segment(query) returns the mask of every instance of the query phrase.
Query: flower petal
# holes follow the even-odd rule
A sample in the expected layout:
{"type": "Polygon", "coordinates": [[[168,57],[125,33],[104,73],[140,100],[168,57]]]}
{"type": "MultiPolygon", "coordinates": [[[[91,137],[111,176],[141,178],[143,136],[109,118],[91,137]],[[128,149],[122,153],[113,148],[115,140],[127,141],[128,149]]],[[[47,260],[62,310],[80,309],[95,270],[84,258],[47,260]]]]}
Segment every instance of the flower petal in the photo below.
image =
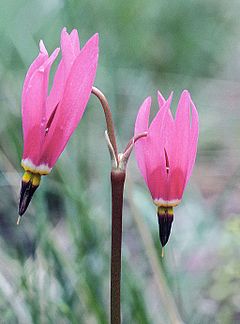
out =
{"type": "Polygon", "coordinates": [[[22,118],[24,141],[24,146],[23,159],[29,158],[33,163],[37,164],[41,149],[42,143],[44,137],[46,120],[46,114],[45,107],[48,88],[48,79],[51,65],[54,61],[58,55],[59,49],[56,49],[48,59],[44,61],[42,65],[41,65],[35,70],[27,84],[22,102],[22,118]]]}
{"type": "Polygon", "coordinates": [[[146,144],[147,150],[146,148],[147,153],[145,157],[146,168],[147,180],[146,182],[147,184],[153,200],[162,199],[167,200],[166,190],[168,178],[167,179],[166,167],[165,163],[164,150],[160,151],[160,155],[155,154],[157,150],[156,150],[154,146],[147,146],[146,144]],[[155,164],[158,159],[158,165],[155,164]],[[156,162],[153,165],[152,161],[156,162]]]}
{"type": "MultiPolygon", "coordinates": [[[[141,133],[148,131],[149,118],[151,105],[151,97],[147,97],[139,109],[135,125],[135,130],[134,135],[136,136],[141,133]]],[[[136,144],[140,142],[140,140],[136,142],[136,144]]],[[[144,139],[143,137],[142,139],[144,139]]]]}
{"type": "Polygon", "coordinates": [[[95,34],[85,45],[76,59],[71,69],[64,91],[63,98],[58,107],[47,135],[46,136],[41,161],[44,164],[48,164],[50,168],[53,166],[65,147],[70,137],[81,119],[90,96],[95,77],[98,59],[98,34],[95,34]]]}
{"type": "Polygon", "coordinates": [[[165,98],[163,96],[159,90],[158,89],[157,96],[158,94],[158,99],[159,109],[161,109],[164,105],[166,102],[165,98]]]}
{"type": "Polygon", "coordinates": [[[192,114],[191,124],[190,137],[189,157],[188,171],[187,174],[187,181],[188,181],[192,173],[193,167],[195,162],[197,150],[197,146],[199,134],[199,119],[197,110],[192,100],[190,99],[191,110],[192,114]]]}
{"type": "Polygon", "coordinates": [[[28,87],[28,84],[33,74],[48,58],[48,54],[43,42],[44,41],[40,41],[39,45],[40,51],[39,55],[37,57],[33,62],[29,68],[26,75],[24,82],[22,94],[22,102],[25,100],[26,96],[26,91],[28,87]]]}
{"type": "MultiPolygon", "coordinates": [[[[181,170],[182,176],[178,178],[181,179],[182,193],[186,184],[188,168],[188,158],[190,139],[190,94],[187,90],[183,91],[178,104],[174,126],[176,127],[169,128],[168,139],[167,143],[166,148],[169,158],[170,170],[169,175],[171,179],[171,184],[172,182],[174,187],[173,174],[180,174],[177,170],[181,170]]],[[[173,197],[179,199],[181,197],[173,197]]]]}
{"type": "MultiPolygon", "coordinates": [[[[170,108],[172,93],[166,102],[163,96],[158,91],[158,99],[159,109],[149,128],[147,137],[138,142],[140,147],[137,157],[138,164],[150,191],[155,204],[159,206],[176,206],[181,200],[185,186],[191,174],[196,155],[198,135],[198,116],[196,108],[191,99],[189,92],[185,90],[182,94],[179,101],[175,121],[173,118],[170,108]],[[190,107],[192,112],[192,118],[190,121],[190,107]]],[[[136,123],[140,125],[148,120],[143,113],[143,121],[139,118],[136,123]]],[[[143,129],[147,126],[142,126],[143,129]]]]}
{"type": "Polygon", "coordinates": [[[80,52],[80,48],[79,44],[78,33],[74,29],[70,35],[67,33],[66,28],[63,28],[61,35],[61,44],[62,58],[59,64],[55,74],[53,83],[52,88],[49,95],[47,99],[47,119],[49,119],[53,112],[56,107],[62,99],[64,91],[68,76],[71,70],[73,64],[80,52]]]}
{"type": "MultiPolygon", "coordinates": [[[[158,98],[158,102],[159,108],[160,109],[165,105],[166,101],[164,97],[163,96],[159,90],[157,93],[158,98]]],[[[173,120],[173,115],[172,117],[171,109],[170,109],[168,110],[168,114],[171,120],[173,120]]],[[[171,92],[171,96],[173,96],[173,92],[171,92]]],[[[169,107],[170,108],[170,105],[169,107]]]]}
{"type": "Polygon", "coordinates": [[[61,100],[63,95],[65,83],[65,70],[63,60],[61,60],[56,71],[54,78],[52,87],[49,96],[47,97],[46,108],[46,117],[48,121],[50,117],[54,110],[61,100]]]}
{"type": "Polygon", "coordinates": [[[172,97],[172,93],[168,99],[157,113],[151,124],[149,128],[146,146],[145,150],[146,150],[145,160],[147,173],[147,183],[153,199],[155,200],[160,198],[162,199],[166,199],[165,195],[168,181],[166,165],[165,151],[164,151],[166,140],[166,134],[164,131],[166,128],[166,118],[168,118],[169,114],[168,112],[170,108],[172,97]]]}
{"type": "MultiPolygon", "coordinates": [[[[134,135],[136,136],[141,133],[148,131],[149,116],[150,112],[151,104],[151,97],[147,97],[141,106],[138,113],[135,125],[135,130],[134,135]]],[[[138,166],[146,182],[147,182],[146,168],[145,163],[145,152],[146,154],[145,148],[146,138],[144,137],[142,138],[141,138],[136,142],[134,146],[135,148],[135,153],[137,161],[138,166]]]]}
{"type": "Polygon", "coordinates": [[[80,44],[78,32],[76,29],[73,29],[71,33],[70,34],[71,41],[75,56],[78,56],[80,52],[80,44]]]}
{"type": "Polygon", "coordinates": [[[61,35],[61,46],[62,56],[65,68],[65,78],[67,79],[68,76],[70,72],[72,66],[76,58],[76,56],[73,44],[72,39],[68,33],[67,34],[66,28],[63,28],[61,35]]]}
{"type": "Polygon", "coordinates": [[[39,48],[41,53],[48,57],[48,53],[43,41],[41,39],[39,43],[39,48]]]}
{"type": "Polygon", "coordinates": [[[157,113],[151,124],[149,128],[149,138],[156,142],[158,142],[161,147],[164,147],[166,141],[166,137],[164,136],[163,131],[165,128],[165,120],[169,110],[170,110],[170,107],[172,99],[172,93],[171,93],[168,99],[165,103],[157,113]]]}

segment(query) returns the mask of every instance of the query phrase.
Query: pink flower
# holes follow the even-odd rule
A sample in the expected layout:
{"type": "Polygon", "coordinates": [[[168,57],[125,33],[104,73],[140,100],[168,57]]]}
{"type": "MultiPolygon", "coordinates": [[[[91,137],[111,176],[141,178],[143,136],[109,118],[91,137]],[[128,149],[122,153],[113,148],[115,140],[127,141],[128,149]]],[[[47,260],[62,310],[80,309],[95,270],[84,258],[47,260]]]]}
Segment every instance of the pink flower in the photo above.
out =
{"type": "Polygon", "coordinates": [[[31,199],[33,193],[39,185],[41,176],[49,173],[60,155],[63,151],[69,139],[82,117],[90,96],[96,73],[98,58],[98,34],[95,34],[80,50],[78,32],[74,29],[69,35],[64,27],[61,34],[61,47],[62,57],[55,74],[52,87],[48,96],[49,78],[50,69],[58,54],[60,49],[58,48],[49,56],[47,51],[42,41],[39,43],[40,53],[29,68],[24,82],[22,94],[22,117],[24,144],[23,156],[21,164],[25,171],[23,178],[19,210],[20,216],[24,213],[31,199]]]}
{"type": "Polygon", "coordinates": [[[143,103],[139,110],[135,126],[135,135],[144,132],[148,132],[147,136],[138,140],[135,144],[136,157],[138,165],[152,196],[153,201],[158,207],[158,215],[160,230],[160,237],[163,247],[167,242],[171,228],[171,224],[173,220],[173,208],[179,204],[182,198],[185,187],[191,175],[196,156],[199,129],[198,122],[198,113],[188,91],[182,92],[178,105],[175,120],[173,117],[170,108],[172,97],[172,93],[166,102],[163,96],[158,91],[158,98],[159,110],[150,125],[148,127],[151,102],[151,97],[148,97],[143,103]]]}

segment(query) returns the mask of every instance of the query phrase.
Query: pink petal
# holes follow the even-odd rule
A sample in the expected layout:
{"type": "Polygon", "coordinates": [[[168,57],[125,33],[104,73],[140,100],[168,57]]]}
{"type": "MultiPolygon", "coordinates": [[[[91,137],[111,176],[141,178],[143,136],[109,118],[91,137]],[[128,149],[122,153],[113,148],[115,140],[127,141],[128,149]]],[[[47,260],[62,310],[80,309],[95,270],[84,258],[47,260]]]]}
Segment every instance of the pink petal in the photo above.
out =
{"type": "Polygon", "coordinates": [[[179,200],[179,202],[182,198],[183,192],[185,187],[186,177],[185,172],[184,174],[180,168],[173,168],[169,173],[168,179],[168,183],[166,187],[167,189],[165,193],[167,199],[166,200],[170,201],[179,200]]]}
{"type": "MultiPolygon", "coordinates": [[[[167,102],[159,91],[158,96],[159,110],[152,122],[149,128],[147,137],[135,144],[139,146],[137,154],[137,162],[147,184],[152,196],[156,203],[169,203],[173,204],[177,203],[181,200],[186,183],[192,171],[196,155],[198,135],[198,116],[197,111],[192,101],[189,92],[184,90],[179,101],[175,120],[173,119],[170,108],[172,93],[167,102]],[[190,120],[190,107],[192,111],[192,120],[190,120]]],[[[136,123],[139,130],[147,128],[149,112],[144,111],[144,107],[141,107],[136,123]]],[[[135,135],[136,133],[136,125],[135,127],[135,135]]]]}
{"type": "MultiPolygon", "coordinates": [[[[158,98],[158,102],[159,108],[160,109],[165,105],[166,101],[164,97],[163,96],[159,90],[157,93],[158,98]]],[[[173,120],[173,115],[172,117],[171,109],[170,109],[168,110],[168,114],[171,120],[173,120]]],[[[173,96],[173,92],[172,91],[170,95],[173,96]]],[[[170,108],[170,105],[169,107],[170,108]]]]}
{"type": "Polygon", "coordinates": [[[47,97],[46,108],[46,112],[47,110],[46,117],[48,121],[53,111],[57,105],[58,105],[62,98],[64,90],[65,84],[65,70],[63,60],[61,60],[56,71],[54,78],[52,87],[49,96],[47,97]]]}
{"type": "Polygon", "coordinates": [[[24,145],[23,159],[30,158],[32,162],[37,164],[40,153],[45,131],[46,117],[45,107],[48,87],[48,80],[50,68],[58,53],[59,49],[56,49],[48,59],[43,62],[43,64],[36,69],[28,82],[23,95],[22,106],[22,121],[23,125],[24,145]]]}
{"type": "Polygon", "coordinates": [[[176,123],[180,123],[179,124],[183,123],[182,125],[182,129],[183,127],[188,129],[190,126],[190,99],[191,101],[190,93],[186,90],[184,90],[181,95],[178,105],[176,113],[176,123]]]}
{"type": "Polygon", "coordinates": [[[63,95],[67,79],[70,72],[73,64],[80,52],[78,33],[74,29],[70,35],[67,33],[66,28],[63,28],[61,35],[61,42],[62,58],[59,64],[55,74],[53,83],[52,88],[49,95],[47,99],[47,119],[49,119],[54,110],[61,100],[63,95]]]}
{"type": "Polygon", "coordinates": [[[151,161],[151,159],[156,157],[152,157],[151,153],[155,152],[154,151],[154,145],[151,149],[150,154],[149,153],[146,157],[147,180],[147,184],[153,200],[160,199],[160,198],[167,201],[168,199],[168,193],[167,189],[168,185],[168,176],[167,178],[165,163],[164,158],[164,154],[160,154],[159,159],[158,167],[152,168],[151,161]]]}
{"type": "Polygon", "coordinates": [[[69,34],[67,33],[66,28],[63,28],[61,35],[61,46],[62,56],[65,68],[65,78],[67,79],[68,76],[72,66],[76,58],[76,57],[72,40],[69,34]]]}
{"type": "MultiPolygon", "coordinates": [[[[166,167],[167,165],[164,150],[167,137],[168,128],[171,129],[174,123],[170,114],[169,114],[172,95],[166,101],[159,92],[158,96],[160,109],[152,122],[148,131],[148,137],[141,139],[135,144],[137,163],[152,196],[153,200],[160,199],[167,201],[169,200],[169,189],[170,185],[166,167]]],[[[149,100],[145,100],[139,111],[136,122],[135,129],[135,135],[140,132],[147,130],[150,107],[151,104],[150,97],[149,100]]]]}
{"type": "Polygon", "coordinates": [[[192,173],[193,167],[195,162],[197,150],[197,146],[199,133],[199,119],[197,110],[192,100],[190,100],[191,109],[192,115],[191,125],[190,136],[189,155],[189,161],[187,177],[187,181],[188,181],[192,173]]]}
{"type": "MultiPolygon", "coordinates": [[[[149,130],[148,129],[149,117],[151,105],[151,97],[147,97],[141,106],[138,113],[135,125],[135,130],[134,134],[135,136],[149,130]]],[[[146,138],[140,138],[135,144],[135,153],[137,161],[138,166],[146,182],[147,182],[146,168],[145,163],[145,148],[146,138]]]]}
{"type": "Polygon", "coordinates": [[[81,51],[74,63],[71,70],[66,84],[62,101],[57,109],[48,133],[45,138],[44,149],[42,153],[41,163],[46,163],[50,168],[54,165],[57,159],[64,149],[71,135],[81,119],[90,96],[95,77],[98,59],[98,34],[95,34],[86,44],[81,51]]]}
{"type": "MultiPolygon", "coordinates": [[[[134,135],[136,136],[141,133],[148,131],[149,116],[150,112],[151,104],[151,97],[147,97],[141,106],[138,113],[135,125],[135,130],[134,135]]],[[[141,142],[141,139],[136,143],[136,144],[141,142]]],[[[144,139],[143,137],[142,139],[144,139]]]]}
{"type": "MultiPolygon", "coordinates": [[[[182,176],[178,178],[178,183],[180,180],[182,188],[182,193],[186,184],[188,168],[188,158],[190,139],[190,96],[187,91],[183,91],[178,104],[177,113],[176,111],[175,127],[169,128],[168,139],[166,149],[169,158],[170,170],[169,175],[171,179],[171,185],[174,186],[174,174],[182,174],[182,176]]],[[[179,198],[181,197],[169,197],[172,199],[179,198]]]]}
{"type": "Polygon", "coordinates": [[[43,41],[41,39],[39,43],[39,48],[41,53],[48,57],[48,53],[43,41]]]}
{"type": "Polygon", "coordinates": [[[166,142],[166,134],[164,131],[166,128],[166,120],[169,116],[168,112],[170,108],[172,97],[172,93],[168,99],[165,103],[157,113],[151,124],[149,128],[148,133],[147,141],[145,149],[146,151],[145,155],[145,159],[147,174],[147,183],[153,199],[157,199],[160,198],[165,199],[166,188],[168,179],[167,177],[166,162],[164,150],[166,142]]]}
{"type": "Polygon", "coordinates": [[[157,92],[158,98],[159,109],[161,109],[164,105],[166,102],[165,98],[163,96],[160,91],[157,92]]]}
{"type": "Polygon", "coordinates": [[[39,71],[42,72],[50,71],[51,66],[57,57],[60,50],[60,48],[56,48],[49,58],[39,67],[39,71]]]}
{"type": "Polygon", "coordinates": [[[71,33],[70,32],[70,37],[72,42],[72,46],[74,51],[75,56],[78,56],[80,52],[80,44],[78,32],[76,29],[73,29],[71,33]]]}
{"type": "Polygon", "coordinates": [[[36,59],[33,62],[29,68],[25,78],[23,87],[22,96],[22,102],[24,101],[26,97],[25,93],[27,88],[28,88],[28,84],[33,74],[48,58],[48,54],[44,45],[43,41],[40,41],[39,48],[40,48],[40,52],[36,59]]]}
{"type": "Polygon", "coordinates": [[[172,99],[172,94],[171,94],[168,99],[162,107],[157,113],[151,124],[149,128],[149,138],[156,142],[158,142],[161,147],[164,147],[166,140],[164,134],[162,134],[164,129],[165,129],[165,120],[169,110],[170,110],[170,107],[172,99]]]}

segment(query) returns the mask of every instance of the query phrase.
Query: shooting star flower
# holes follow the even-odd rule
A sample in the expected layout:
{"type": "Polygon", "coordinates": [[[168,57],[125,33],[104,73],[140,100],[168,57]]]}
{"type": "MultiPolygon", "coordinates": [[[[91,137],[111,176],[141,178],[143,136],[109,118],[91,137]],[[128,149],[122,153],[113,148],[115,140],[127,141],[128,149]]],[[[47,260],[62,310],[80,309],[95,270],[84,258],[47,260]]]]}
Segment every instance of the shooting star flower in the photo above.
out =
{"type": "Polygon", "coordinates": [[[19,215],[22,216],[26,210],[36,189],[40,185],[41,176],[49,173],[55,164],[58,158],[63,151],[69,139],[82,117],[90,96],[96,73],[98,58],[98,33],[91,37],[81,50],[80,47],[78,32],[74,29],[69,35],[64,27],[61,34],[61,49],[62,57],[56,71],[54,78],[52,88],[48,96],[48,85],[50,69],[60,50],[59,48],[55,49],[49,57],[47,50],[41,40],[39,46],[41,51],[30,67],[25,78],[22,95],[22,120],[24,144],[23,156],[21,164],[25,172],[22,179],[19,208],[19,215]]]}
{"type": "Polygon", "coordinates": [[[199,129],[198,114],[189,92],[185,90],[182,94],[178,103],[175,119],[173,117],[170,108],[172,97],[172,93],[166,101],[160,92],[158,92],[158,98],[159,110],[149,127],[149,117],[151,105],[151,97],[147,98],[140,107],[135,124],[135,136],[140,133],[148,132],[147,136],[140,139],[135,143],[135,149],[138,166],[151,194],[153,201],[157,208],[160,241],[163,247],[167,242],[170,235],[173,218],[173,207],[177,206],[181,201],[184,190],[191,175],[195,161],[197,148],[199,129]]]}

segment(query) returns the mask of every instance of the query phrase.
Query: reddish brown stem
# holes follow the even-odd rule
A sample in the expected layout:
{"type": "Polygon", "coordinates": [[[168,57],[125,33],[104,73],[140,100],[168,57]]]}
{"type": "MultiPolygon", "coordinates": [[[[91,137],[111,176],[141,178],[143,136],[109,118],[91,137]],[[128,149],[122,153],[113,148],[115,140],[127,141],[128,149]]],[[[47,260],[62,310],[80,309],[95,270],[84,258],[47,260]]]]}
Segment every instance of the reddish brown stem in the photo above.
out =
{"type": "Polygon", "coordinates": [[[117,147],[115,134],[114,130],[114,126],[112,118],[112,114],[107,100],[103,93],[97,88],[96,87],[92,87],[92,94],[94,94],[99,100],[102,106],[105,116],[107,128],[108,135],[111,143],[113,147],[116,159],[118,156],[118,152],[117,147]]]}
{"type": "Polygon", "coordinates": [[[108,145],[112,161],[111,181],[112,191],[112,231],[111,254],[111,301],[110,310],[111,324],[121,324],[121,261],[122,237],[122,219],[123,195],[127,162],[135,142],[142,137],[147,135],[146,132],[139,134],[131,139],[126,148],[123,154],[118,154],[114,129],[114,124],[113,124],[111,111],[107,100],[103,93],[95,87],[93,87],[92,92],[99,100],[102,106],[105,116],[107,127],[107,135],[108,145]]]}
{"type": "Polygon", "coordinates": [[[132,138],[131,139],[128,143],[124,151],[124,153],[137,141],[141,138],[145,137],[147,136],[147,132],[142,132],[144,133],[141,133],[137,135],[132,138]]]}
{"type": "Polygon", "coordinates": [[[122,235],[122,217],[123,199],[123,195],[125,179],[125,171],[116,170],[112,170],[111,175],[112,197],[112,235],[111,258],[111,324],[121,324],[121,305],[120,301],[121,275],[121,257],[122,235]]]}

